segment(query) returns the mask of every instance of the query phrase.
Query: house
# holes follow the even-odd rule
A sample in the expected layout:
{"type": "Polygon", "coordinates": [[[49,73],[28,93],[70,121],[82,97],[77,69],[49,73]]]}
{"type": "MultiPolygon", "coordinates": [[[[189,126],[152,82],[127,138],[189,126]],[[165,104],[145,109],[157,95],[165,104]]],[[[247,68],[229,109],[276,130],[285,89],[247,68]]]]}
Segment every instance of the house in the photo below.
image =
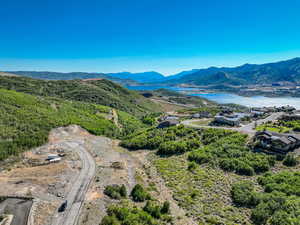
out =
{"type": "Polygon", "coordinates": [[[281,111],[286,112],[290,112],[290,113],[296,110],[297,109],[291,106],[287,105],[288,106],[282,106],[280,109],[281,111]]]}
{"type": "Polygon", "coordinates": [[[279,120],[288,121],[300,120],[300,112],[296,111],[298,112],[296,112],[289,114],[285,114],[280,117],[279,120]]]}
{"type": "Polygon", "coordinates": [[[172,120],[167,120],[163,121],[160,123],[159,124],[157,127],[158,128],[164,128],[178,125],[179,124],[179,120],[171,119],[172,120]]]}
{"type": "Polygon", "coordinates": [[[160,121],[173,120],[179,120],[179,117],[178,116],[170,115],[166,115],[164,116],[159,119],[160,121]]]}
{"type": "Polygon", "coordinates": [[[221,124],[223,124],[233,126],[239,126],[242,120],[247,117],[250,117],[250,114],[246,113],[234,113],[228,114],[220,113],[215,116],[214,123],[221,124]]]}
{"type": "Polygon", "coordinates": [[[212,117],[211,113],[207,112],[208,111],[204,111],[202,112],[196,113],[192,115],[192,118],[211,118],[212,117]]]}
{"type": "Polygon", "coordinates": [[[251,111],[266,113],[276,112],[279,110],[275,107],[254,107],[250,109],[252,110],[251,111]]]}
{"type": "Polygon", "coordinates": [[[300,146],[300,135],[294,134],[286,134],[271,132],[267,131],[263,131],[261,132],[257,132],[254,139],[257,141],[259,146],[261,147],[272,151],[285,153],[294,149],[300,146]]]}
{"type": "Polygon", "coordinates": [[[250,115],[251,113],[251,117],[256,118],[263,116],[265,113],[266,112],[259,111],[251,110],[250,115]]]}

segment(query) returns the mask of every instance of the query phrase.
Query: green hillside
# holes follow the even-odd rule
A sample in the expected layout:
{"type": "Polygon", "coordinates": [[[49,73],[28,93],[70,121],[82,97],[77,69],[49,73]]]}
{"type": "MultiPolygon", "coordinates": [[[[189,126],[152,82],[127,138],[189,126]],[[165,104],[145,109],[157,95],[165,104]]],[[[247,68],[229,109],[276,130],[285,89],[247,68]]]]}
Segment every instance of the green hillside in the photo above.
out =
{"type": "Polygon", "coordinates": [[[69,100],[83,101],[86,102],[104,105],[118,109],[139,117],[145,114],[159,111],[159,106],[134,91],[131,91],[120,86],[110,81],[104,79],[94,80],[69,80],[49,81],[34,79],[23,77],[18,77],[0,76],[0,88],[18,91],[34,95],[49,97],[57,97],[69,100]]]}
{"type": "Polygon", "coordinates": [[[272,63],[262,64],[246,64],[241,66],[229,68],[230,67],[212,67],[205,69],[200,69],[182,76],[178,78],[178,77],[171,78],[164,82],[171,84],[178,84],[182,83],[198,85],[236,85],[259,84],[257,85],[266,84],[270,84],[279,82],[300,83],[300,58],[295,58],[289,60],[272,63]]]}
{"type": "Polygon", "coordinates": [[[8,90],[0,89],[0,161],[11,155],[15,155],[30,148],[39,146],[46,142],[48,137],[49,132],[52,128],[74,124],[79,125],[95,135],[104,135],[110,137],[121,137],[135,130],[146,126],[139,121],[139,120],[125,112],[118,111],[119,129],[112,120],[107,119],[110,112],[111,108],[104,106],[74,101],[68,101],[57,98],[39,97],[8,90]]]}

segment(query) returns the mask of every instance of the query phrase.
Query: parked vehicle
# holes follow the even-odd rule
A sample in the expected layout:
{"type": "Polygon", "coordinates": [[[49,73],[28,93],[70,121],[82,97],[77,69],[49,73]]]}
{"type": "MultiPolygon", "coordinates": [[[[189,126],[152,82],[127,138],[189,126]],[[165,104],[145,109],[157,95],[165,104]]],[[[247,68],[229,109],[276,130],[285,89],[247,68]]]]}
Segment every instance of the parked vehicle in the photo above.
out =
{"type": "Polygon", "coordinates": [[[65,200],[61,205],[58,210],[58,212],[64,212],[67,207],[67,200],[65,200]]]}

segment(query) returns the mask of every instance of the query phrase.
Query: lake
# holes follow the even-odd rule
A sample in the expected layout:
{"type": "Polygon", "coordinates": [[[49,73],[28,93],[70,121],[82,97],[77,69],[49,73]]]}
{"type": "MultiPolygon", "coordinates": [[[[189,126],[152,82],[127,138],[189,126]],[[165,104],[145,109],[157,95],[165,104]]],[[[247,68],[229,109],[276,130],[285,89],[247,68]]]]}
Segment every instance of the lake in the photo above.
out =
{"type": "Polygon", "coordinates": [[[194,96],[199,96],[218,103],[224,104],[229,103],[233,103],[243,105],[250,107],[277,106],[277,107],[289,105],[295,107],[296,109],[300,109],[300,98],[288,97],[269,97],[259,96],[245,97],[234,94],[224,93],[202,93],[192,94],[199,89],[193,88],[170,87],[168,86],[125,86],[129,89],[134,90],[154,90],[158,89],[163,88],[183,93],[194,96]]]}

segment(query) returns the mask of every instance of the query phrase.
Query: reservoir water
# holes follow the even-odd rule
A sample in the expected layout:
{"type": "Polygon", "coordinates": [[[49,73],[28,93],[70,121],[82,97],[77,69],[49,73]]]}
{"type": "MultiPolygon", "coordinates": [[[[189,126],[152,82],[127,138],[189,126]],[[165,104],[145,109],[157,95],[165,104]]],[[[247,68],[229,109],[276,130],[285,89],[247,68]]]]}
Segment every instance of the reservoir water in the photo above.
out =
{"type": "Polygon", "coordinates": [[[269,97],[259,96],[245,97],[234,94],[224,93],[207,93],[203,92],[195,93],[199,89],[193,88],[170,87],[168,86],[127,86],[127,88],[134,90],[154,90],[158,89],[163,88],[183,93],[190,95],[202,97],[215,102],[223,104],[229,103],[233,103],[243,105],[250,107],[277,106],[276,107],[289,105],[295,107],[296,109],[300,109],[300,98],[290,97],[269,97]]]}

